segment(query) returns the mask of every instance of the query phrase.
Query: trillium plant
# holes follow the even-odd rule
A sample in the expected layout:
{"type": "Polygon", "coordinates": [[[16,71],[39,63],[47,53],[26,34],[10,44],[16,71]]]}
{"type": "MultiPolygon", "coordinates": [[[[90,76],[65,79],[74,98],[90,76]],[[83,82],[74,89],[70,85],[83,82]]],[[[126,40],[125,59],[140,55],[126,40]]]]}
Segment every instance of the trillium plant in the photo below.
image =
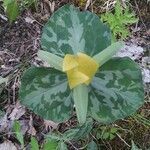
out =
{"type": "Polygon", "coordinates": [[[45,67],[32,67],[27,70],[23,76],[20,89],[20,96],[21,102],[36,113],[45,119],[52,120],[55,122],[63,122],[69,119],[73,114],[75,107],[77,118],[80,124],[85,123],[87,117],[91,117],[96,120],[102,123],[109,123],[132,114],[143,104],[144,96],[141,72],[137,64],[128,57],[121,58],[112,56],[124,45],[123,42],[118,42],[111,44],[111,34],[109,28],[101,22],[98,16],[88,11],[80,12],[78,9],[71,5],[65,5],[55,12],[44,27],[41,39],[41,44],[42,50],[38,50],[38,57],[50,64],[51,68],[45,67]]]}

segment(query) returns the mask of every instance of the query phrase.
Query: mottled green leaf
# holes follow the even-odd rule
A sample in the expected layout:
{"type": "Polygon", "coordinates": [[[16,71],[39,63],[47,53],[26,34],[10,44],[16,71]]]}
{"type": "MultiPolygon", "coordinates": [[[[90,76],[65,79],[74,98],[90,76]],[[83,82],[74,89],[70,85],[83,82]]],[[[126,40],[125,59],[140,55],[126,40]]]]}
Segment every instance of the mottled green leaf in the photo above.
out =
{"type": "MultiPolygon", "coordinates": [[[[92,141],[88,144],[87,149],[88,150],[98,150],[97,144],[93,141],[92,141]]],[[[99,150],[100,150],[100,149],[99,148],[99,150]]]]}
{"type": "Polygon", "coordinates": [[[90,56],[94,56],[95,55],[104,49],[111,44],[111,39],[110,30],[100,21],[99,17],[92,13],[88,11],[80,12],[78,9],[71,5],[65,5],[53,14],[48,22],[45,26],[43,30],[43,32],[41,40],[41,45],[43,49],[59,56],[64,57],[65,54],[76,54],[77,52],[81,52],[85,53],[90,56]]]}
{"type": "Polygon", "coordinates": [[[79,140],[87,136],[91,131],[93,126],[92,127],[93,123],[93,122],[91,118],[90,118],[88,119],[87,119],[86,123],[81,126],[78,126],[74,128],[70,129],[63,133],[63,139],[64,141],[75,140],[79,140]]]}
{"type": "Polygon", "coordinates": [[[68,150],[67,145],[62,141],[60,141],[58,145],[58,150],[68,150]]]}
{"type": "Polygon", "coordinates": [[[40,68],[36,67],[32,67],[26,71],[22,79],[22,83],[20,89],[20,95],[21,103],[27,106],[36,113],[41,116],[45,119],[52,120],[56,122],[62,122],[70,118],[73,110],[72,94],[68,85],[66,74],[64,73],[51,68],[47,68],[41,67],[40,68]]]}
{"type": "Polygon", "coordinates": [[[88,106],[88,87],[86,85],[82,84],[83,85],[80,85],[74,88],[73,91],[73,96],[75,107],[78,120],[80,124],[81,124],[85,123],[86,119],[87,112],[88,106]]]}
{"type": "Polygon", "coordinates": [[[73,140],[75,136],[76,136],[80,129],[78,128],[73,128],[75,129],[70,129],[65,132],[64,132],[63,136],[63,140],[66,141],[73,140]]]}
{"type": "Polygon", "coordinates": [[[142,77],[140,69],[136,63],[130,59],[126,57],[124,58],[114,58],[110,60],[101,67],[100,68],[93,80],[90,87],[89,100],[89,115],[96,119],[97,120],[103,123],[107,123],[112,122],[118,119],[120,119],[132,114],[143,104],[144,100],[144,94],[142,81],[142,77]]]}
{"type": "Polygon", "coordinates": [[[63,138],[61,134],[59,133],[51,133],[49,134],[45,134],[45,137],[52,140],[59,141],[63,140],[63,138]]]}

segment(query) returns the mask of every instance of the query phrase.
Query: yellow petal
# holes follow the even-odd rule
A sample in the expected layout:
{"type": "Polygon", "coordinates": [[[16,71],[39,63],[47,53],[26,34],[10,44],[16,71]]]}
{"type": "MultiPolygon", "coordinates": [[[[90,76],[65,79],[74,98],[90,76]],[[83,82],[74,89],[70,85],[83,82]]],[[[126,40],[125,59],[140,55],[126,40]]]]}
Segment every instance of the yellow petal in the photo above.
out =
{"type": "Polygon", "coordinates": [[[63,63],[63,71],[67,73],[67,74],[69,85],[71,89],[75,87],[80,84],[82,84],[84,83],[88,85],[91,81],[97,70],[99,66],[94,59],[85,54],[81,53],[77,53],[77,55],[76,56],[68,54],[65,57],[63,63]]]}
{"type": "Polygon", "coordinates": [[[80,84],[84,83],[89,80],[89,77],[82,73],[77,70],[77,68],[67,71],[67,73],[69,85],[71,89],[75,87],[80,84]]]}
{"type": "Polygon", "coordinates": [[[99,66],[97,62],[89,56],[85,54],[81,53],[76,54],[78,55],[77,60],[78,64],[79,62],[78,71],[83,73],[84,74],[89,77],[89,80],[83,83],[86,83],[88,85],[91,81],[97,70],[99,66]]]}
{"type": "Polygon", "coordinates": [[[65,72],[74,68],[78,66],[78,62],[76,60],[76,56],[68,54],[66,54],[64,58],[63,65],[63,71],[65,72]]]}

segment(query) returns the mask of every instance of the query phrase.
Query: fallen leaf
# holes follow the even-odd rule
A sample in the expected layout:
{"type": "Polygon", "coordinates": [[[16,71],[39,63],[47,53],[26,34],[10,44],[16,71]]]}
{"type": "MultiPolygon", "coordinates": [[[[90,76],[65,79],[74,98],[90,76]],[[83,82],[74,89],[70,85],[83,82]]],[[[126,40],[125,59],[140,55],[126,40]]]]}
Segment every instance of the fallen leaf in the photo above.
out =
{"type": "Polygon", "coordinates": [[[9,116],[8,119],[9,117],[11,121],[12,120],[13,121],[14,120],[18,120],[23,114],[24,116],[25,111],[25,107],[20,105],[20,104],[21,103],[17,102],[13,110],[9,116]]]}
{"type": "Polygon", "coordinates": [[[44,120],[44,125],[45,123],[46,130],[51,127],[54,129],[56,129],[58,127],[58,123],[56,123],[52,121],[46,120],[44,120]]]}
{"type": "Polygon", "coordinates": [[[32,24],[34,21],[35,23],[35,20],[29,17],[26,17],[25,20],[26,22],[32,24]]]}
{"type": "Polygon", "coordinates": [[[29,126],[29,128],[28,133],[32,135],[33,136],[37,135],[36,134],[36,131],[34,127],[33,126],[33,120],[32,115],[30,115],[29,126]]]}
{"type": "Polygon", "coordinates": [[[0,120],[0,133],[5,132],[11,131],[10,130],[12,125],[12,121],[8,119],[7,114],[7,112],[4,116],[4,118],[3,116],[0,120]]]}
{"type": "Polygon", "coordinates": [[[5,141],[1,144],[0,145],[0,150],[17,150],[17,147],[10,141],[5,141]]]}

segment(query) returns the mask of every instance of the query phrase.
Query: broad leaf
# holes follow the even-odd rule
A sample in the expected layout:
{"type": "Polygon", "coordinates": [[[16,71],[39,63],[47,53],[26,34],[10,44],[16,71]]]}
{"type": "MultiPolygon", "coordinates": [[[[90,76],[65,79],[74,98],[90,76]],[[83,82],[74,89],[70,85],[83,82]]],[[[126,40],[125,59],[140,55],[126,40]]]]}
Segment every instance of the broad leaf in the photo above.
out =
{"type": "Polygon", "coordinates": [[[31,143],[30,141],[31,149],[32,150],[39,150],[39,147],[37,139],[35,137],[31,137],[31,143]]]}
{"type": "Polygon", "coordinates": [[[43,32],[41,40],[41,45],[43,49],[59,56],[64,57],[66,53],[67,54],[75,54],[79,52],[85,53],[90,56],[94,56],[95,55],[110,45],[111,41],[111,37],[110,32],[106,25],[105,25],[100,21],[99,17],[92,13],[88,11],[80,12],[78,9],[71,5],[65,5],[53,14],[48,22],[45,26],[43,32]]]}
{"type": "Polygon", "coordinates": [[[89,100],[89,115],[96,119],[97,120],[103,123],[107,123],[112,122],[118,119],[120,119],[132,114],[143,104],[144,98],[143,86],[142,81],[142,77],[140,69],[137,64],[130,59],[128,58],[113,58],[106,63],[101,67],[100,68],[93,80],[90,87],[89,100]]]}
{"type": "Polygon", "coordinates": [[[85,84],[81,84],[83,85],[80,85],[74,88],[73,91],[73,97],[76,111],[78,120],[80,124],[81,124],[85,123],[86,119],[88,104],[88,88],[85,84]]]}
{"type": "Polygon", "coordinates": [[[74,140],[78,140],[82,139],[88,135],[91,131],[93,127],[92,124],[93,126],[93,122],[91,118],[89,119],[87,119],[86,123],[81,126],[78,126],[74,128],[70,129],[63,133],[63,137],[62,137],[64,141],[74,140]]]}
{"type": "MultiPolygon", "coordinates": [[[[97,144],[93,141],[91,141],[87,146],[87,150],[98,150],[97,144]]],[[[99,148],[99,150],[100,150],[100,149],[99,148]]]]}
{"type": "Polygon", "coordinates": [[[45,145],[44,143],[44,147],[43,150],[57,150],[58,146],[58,142],[54,140],[47,139],[45,145]]]}
{"type": "Polygon", "coordinates": [[[58,150],[68,150],[67,145],[62,141],[61,140],[58,144],[58,150]]]}
{"type": "Polygon", "coordinates": [[[59,133],[49,133],[51,134],[47,134],[43,135],[46,137],[44,138],[50,139],[55,141],[59,141],[63,140],[63,138],[61,134],[59,133]]]}
{"type": "Polygon", "coordinates": [[[41,67],[39,68],[35,67],[31,67],[31,68],[27,70],[22,79],[22,83],[20,89],[20,97],[22,104],[26,105],[30,109],[34,111],[36,113],[44,118],[44,119],[51,120],[58,122],[62,122],[70,118],[73,110],[72,95],[68,86],[68,84],[66,74],[51,68],[45,68],[41,67]]]}

